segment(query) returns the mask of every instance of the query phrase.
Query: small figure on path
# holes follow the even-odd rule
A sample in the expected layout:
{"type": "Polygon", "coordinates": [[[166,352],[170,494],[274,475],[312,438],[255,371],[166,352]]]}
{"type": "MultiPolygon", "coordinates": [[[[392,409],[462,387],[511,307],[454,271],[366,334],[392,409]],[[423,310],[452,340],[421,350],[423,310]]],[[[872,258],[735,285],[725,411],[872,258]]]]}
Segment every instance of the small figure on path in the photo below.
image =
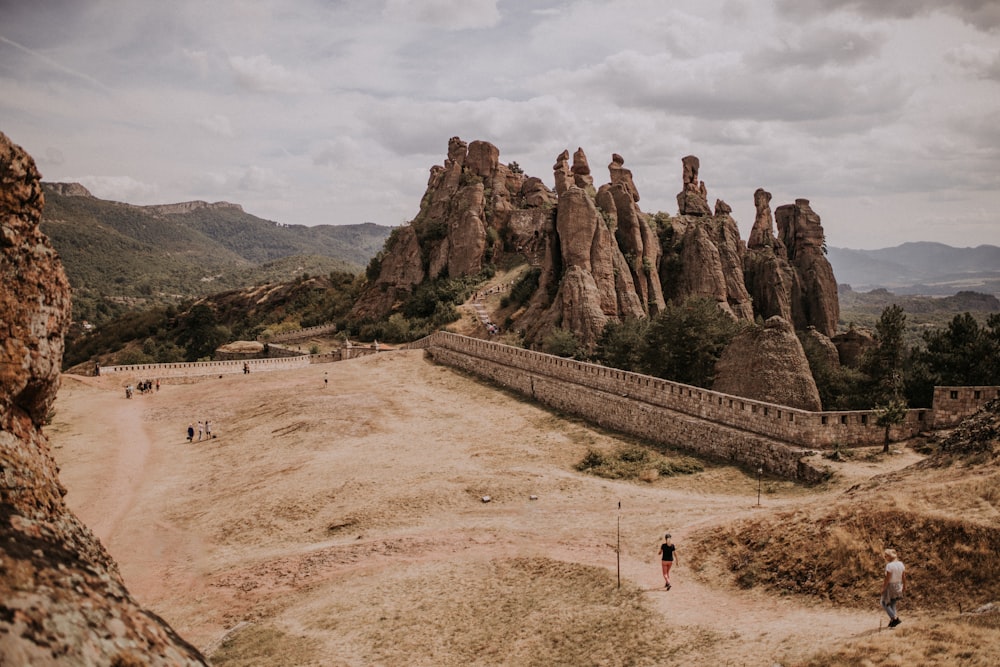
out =
{"type": "Polygon", "coordinates": [[[672,586],[670,580],[670,571],[675,562],[679,565],[679,560],[676,556],[676,547],[672,542],[670,533],[665,534],[664,542],[660,547],[658,552],[661,556],[661,562],[662,572],[665,582],[665,586],[666,590],[670,590],[672,586]]]}
{"type": "Polygon", "coordinates": [[[888,627],[897,627],[901,622],[896,609],[897,603],[902,599],[905,588],[905,565],[899,560],[895,550],[888,548],[883,551],[886,562],[885,575],[882,587],[880,602],[890,619],[888,627]]]}
{"type": "Polygon", "coordinates": [[[194,436],[195,430],[193,424],[189,423],[187,430],[187,441],[192,443],[194,436]]]}
{"type": "Polygon", "coordinates": [[[210,422],[206,419],[204,423],[205,435],[206,439],[210,439],[212,438],[210,422]]]}
{"type": "Polygon", "coordinates": [[[197,423],[197,429],[198,441],[202,441],[204,427],[202,422],[199,420],[197,423]]]}

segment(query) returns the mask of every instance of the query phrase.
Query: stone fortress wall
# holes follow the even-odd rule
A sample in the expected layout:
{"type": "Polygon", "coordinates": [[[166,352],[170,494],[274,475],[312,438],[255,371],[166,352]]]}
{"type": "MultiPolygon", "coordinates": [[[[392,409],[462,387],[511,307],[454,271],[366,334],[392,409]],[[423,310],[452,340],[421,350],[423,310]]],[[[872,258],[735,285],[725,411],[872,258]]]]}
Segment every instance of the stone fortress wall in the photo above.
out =
{"type": "MultiPolygon", "coordinates": [[[[821,481],[829,473],[814,451],[882,443],[885,430],[877,425],[875,411],[839,411],[811,412],[731,395],[639,374],[445,332],[438,332],[407,346],[424,349],[437,361],[483,377],[563,412],[581,416],[599,425],[667,445],[677,446],[720,460],[726,460],[783,477],[809,482],[821,481]]],[[[252,372],[299,369],[315,363],[327,363],[377,353],[373,347],[354,347],[323,354],[280,358],[101,367],[100,374],[120,376],[124,379],[169,378],[242,373],[244,362],[252,372]]],[[[951,426],[1000,395],[999,387],[936,387],[932,409],[910,409],[904,422],[889,431],[894,441],[922,432],[951,426]]]]}
{"type": "MultiPolygon", "coordinates": [[[[625,371],[439,331],[410,346],[426,349],[435,360],[484,377],[554,408],[589,419],[595,423],[664,444],[677,445],[719,459],[730,460],[785,477],[815,482],[826,474],[823,465],[808,460],[809,450],[879,444],[884,440],[884,428],[877,426],[875,411],[844,411],[810,412],[721,393],[625,371]]],[[[892,428],[889,436],[895,440],[954,424],[1000,394],[998,387],[949,387],[936,389],[934,408],[909,410],[905,422],[892,428]]]]}
{"type": "Polygon", "coordinates": [[[234,360],[222,360],[199,362],[158,363],[100,367],[98,374],[104,376],[121,376],[128,379],[162,379],[243,373],[244,364],[253,372],[290,370],[307,367],[312,364],[335,362],[375,354],[375,347],[361,347],[355,346],[320,354],[311,354],[298,353],[294,356],[277,358],[234,360]]]}
{"type": "Polygon", "coordinates": [[[337,332],[337,325],[333,323],[326,324],[303,328],[285,332],[269,336],[262,335],[257,337],[257,341],[269,343],[278,343],[299,340],[316,336],[333,334],[337,332]]]}

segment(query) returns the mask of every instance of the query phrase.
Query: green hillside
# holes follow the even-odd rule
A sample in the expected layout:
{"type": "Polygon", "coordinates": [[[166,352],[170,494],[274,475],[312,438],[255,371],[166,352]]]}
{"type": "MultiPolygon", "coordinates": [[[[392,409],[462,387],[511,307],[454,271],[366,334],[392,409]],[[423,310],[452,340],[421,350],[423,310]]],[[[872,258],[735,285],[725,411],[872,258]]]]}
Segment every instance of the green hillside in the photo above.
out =
{"type": "Polygon", "coordinates": [[[284,225],[247,214],[236,204],[195,202],[150,206],[139,206],[93,198],[81,186],[43,183],[46,199],[41,226],[61,256],[73,290],[75,319],[101,323],[128,310],[165,304],[253,285],[292,280],[303,275],[326,275],[333,272],[357,274],[380,249],[391,228],[370,223],[340,226],[326,225],[314,227],[284,225]]]}

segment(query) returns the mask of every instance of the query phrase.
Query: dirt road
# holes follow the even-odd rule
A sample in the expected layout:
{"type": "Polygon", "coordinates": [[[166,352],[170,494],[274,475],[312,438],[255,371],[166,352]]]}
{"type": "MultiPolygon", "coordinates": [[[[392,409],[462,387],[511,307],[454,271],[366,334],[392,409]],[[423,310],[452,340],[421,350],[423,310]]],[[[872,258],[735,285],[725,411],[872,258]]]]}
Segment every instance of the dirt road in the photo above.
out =
{"type": "MultiPolygon", "coordinates": [[[[879,464],[846,464],[839,481],[818,492],[766,479],[761,507],[756,507],[757,480],[731,467],[709,465],[704,472],[643,483],[599,479],[574,470],[589,448],[611,451],[632,443],[578,421],[564,419],[506,393],[425,361],[420,352],[395,352],[300,370],[209,378],[162,385],[160,392],[125,399],[121,378],[64,378],[49,433],[71,507],[97,534],[115,558],[132,593],[222,664],[462,664],[464,651],[505,649],[500,663],[530,665],[532,652],[531,609],[515,612],[532,586],[548,585],[536,606],[550,602],[569,614],[585,612],[594,592],[562,584],[568,576],[588,576],[609,595],[617,577],[615,545],[621,542],[621,576],[626,588],[640,589],[635,634],[639,652],[647,634],[663,634],[649,655],[671,655],[686,664],[788,665],[820,649],[879,630],[880,611],[841,610],[791,597],[776,597],[692,575],[700,564],[685,557],[685,540],[694,533],[747,516],[825,502],[855,480],[911,463],[909,453],[879,464]],[[679,547],[672,591],[665,592],[656,553],[663,531],[670,530],[679,547]],[[188,444],[185,427],[200,419],[211,419],[217,438],[188,444]],[[476,611],[484,595],[496,597],[486,618],[476,611]],[[256,663],[252,655],[279,656],[256,663]]],[[[549,617],[554,627],[581,621],[549,617]]]]}

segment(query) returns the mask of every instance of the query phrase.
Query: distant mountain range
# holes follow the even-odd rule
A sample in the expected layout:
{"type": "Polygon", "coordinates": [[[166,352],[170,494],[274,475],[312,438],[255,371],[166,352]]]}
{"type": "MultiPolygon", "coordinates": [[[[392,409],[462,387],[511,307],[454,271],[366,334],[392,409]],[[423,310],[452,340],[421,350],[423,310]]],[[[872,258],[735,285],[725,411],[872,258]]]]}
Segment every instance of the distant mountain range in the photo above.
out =
{"type": "Polygon", "coordinates": [[[305,273],[316,275],[339,271],[357,274],[380,249],[392,228],[369,223],[334,226],[285,225],[248,214],[238,204],[196,202],[163,205],[139,206],[96,198],[78,183],[42,183],[46,199],[41,226],[61,256],[76,297],[82,295],[151,300],[173,300],[204,295],[255,284],[291,280],[305,273]]]}
{"type": "Polygon", "coordinates": [[[934,242],[908,242],[895,247],[872,250],[859,250],[829,247],[827,256],[832,266],[838,283],[850,285],[855,292],[883,288],[900,295],[920,295],[943,296],[953,295],[960,291],[973,291],[1000,295],[1000,247],[987,244],[964,249],[934,242]]]}

